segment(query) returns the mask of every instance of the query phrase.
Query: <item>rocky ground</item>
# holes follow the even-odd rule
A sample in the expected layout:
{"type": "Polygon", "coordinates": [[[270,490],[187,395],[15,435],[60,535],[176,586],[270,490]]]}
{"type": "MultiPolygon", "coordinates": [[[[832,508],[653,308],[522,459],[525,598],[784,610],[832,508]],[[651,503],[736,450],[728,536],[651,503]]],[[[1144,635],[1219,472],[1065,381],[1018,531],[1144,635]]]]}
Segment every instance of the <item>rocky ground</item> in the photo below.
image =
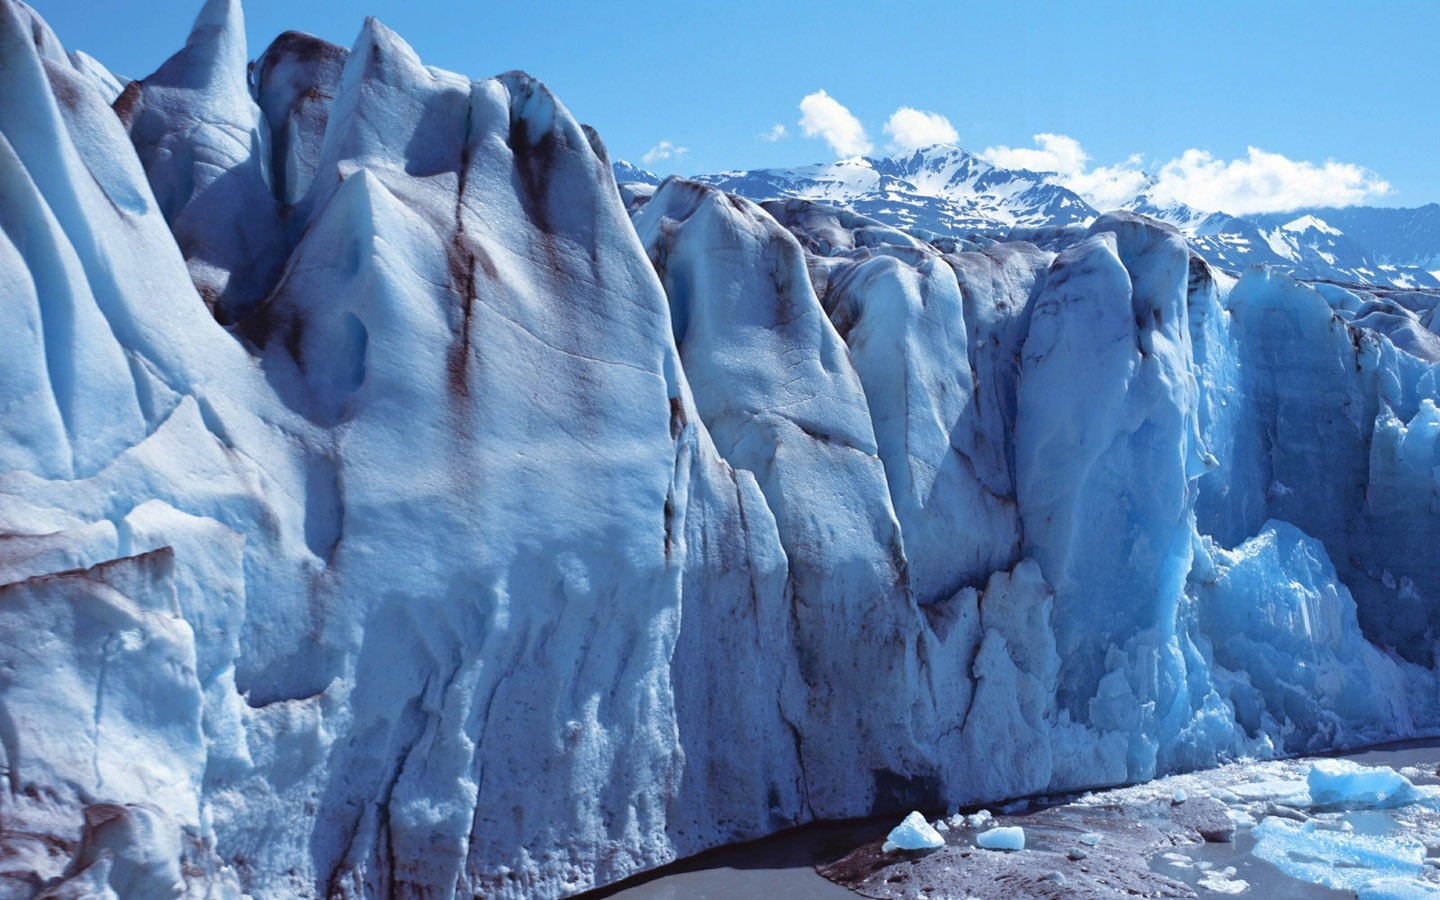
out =
{"type": "Polygon", "coordinates": [[[867,897],[925,900],[963,897],[1000,900],[1019,898],[1111,898],[1121,894],[1151,897],[1195,897],[1194,889],[1151,868],[1147,860],[1173,848],[1211,841],[1232,841],[1235,831],[1224,804],[1207,797],[1176,803],[1173,799],[1098,806],[1059,805],[993,819],[998,825],[1023,827],[1025,834],[1025,850],[1014,852],[979,849],[974,842],[981,830],[964,823],[967,817],[953,816],[946,822],[945,846],[932,850],[883,852],[879,842],[863,846],[841,859],[819,867],[820,874],[867,897]]]}

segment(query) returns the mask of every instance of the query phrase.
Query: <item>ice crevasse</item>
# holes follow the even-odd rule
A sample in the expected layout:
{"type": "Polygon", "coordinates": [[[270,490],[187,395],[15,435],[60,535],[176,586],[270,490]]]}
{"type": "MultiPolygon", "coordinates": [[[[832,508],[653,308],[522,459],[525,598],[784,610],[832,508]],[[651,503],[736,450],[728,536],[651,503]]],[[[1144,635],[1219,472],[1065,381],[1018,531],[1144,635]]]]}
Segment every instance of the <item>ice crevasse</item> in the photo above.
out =
{"type": "Polygon", "coordinates": [[[1408,735],[1440,726],[1435,668],[1440,417],[1432,337],[1403,304],[1257,269],[1233,277],[1192,256],[1174,230],[1131,214],[1105,214],[1059,255],[1024,243],[948,253],[874,221],[798,200],[758,204],[677,178],[622,202],[601,138],[522,72],[479,81],[426,67],[400,38],[370,19],[350,49],[287,32],[250,64],[238,1],[206,2],[186,47],[151,77],[126,83],[63,45],[27,5],[0,1],[0,549],[0,896],[565,896],[700,850],[808,821],[1121,783],[1236,756],[1295,753],[1408,735]]]}

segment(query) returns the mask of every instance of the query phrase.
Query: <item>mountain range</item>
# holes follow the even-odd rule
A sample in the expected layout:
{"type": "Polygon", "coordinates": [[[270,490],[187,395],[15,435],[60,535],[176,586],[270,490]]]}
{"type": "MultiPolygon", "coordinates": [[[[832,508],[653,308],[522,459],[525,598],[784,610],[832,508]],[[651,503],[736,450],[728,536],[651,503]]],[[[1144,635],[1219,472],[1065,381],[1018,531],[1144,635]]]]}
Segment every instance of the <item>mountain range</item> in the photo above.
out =
{"type": "MultiPolygon", "coordinates": [[[[955,145],[940,144],[892,157],[858,157],[800,167],[712,173],[693,176],[696,181],[756,200],[799,198],[843,207],[927,240],[959,240],[982,246],[992,242],[1025,239],[1058,251],[1084,236],[1085,228],[1102,212],[1059,182],[1057,174],[999,167],[955,145]]],[[[1155,200],[1149,192],[1153,182],[1121,207],[1178,227],[1195,250],[1213,264],[1235,272],[1252,265],[1274,265],[1301,278],[1400,288],[1440,288],[1440,203],[1411,209],[1367,207],[1302,209],[1243,217],[1155,200]]],[[[620,160],[614,164],[617,182],[659,185],[660,177],[620,160]]]]}

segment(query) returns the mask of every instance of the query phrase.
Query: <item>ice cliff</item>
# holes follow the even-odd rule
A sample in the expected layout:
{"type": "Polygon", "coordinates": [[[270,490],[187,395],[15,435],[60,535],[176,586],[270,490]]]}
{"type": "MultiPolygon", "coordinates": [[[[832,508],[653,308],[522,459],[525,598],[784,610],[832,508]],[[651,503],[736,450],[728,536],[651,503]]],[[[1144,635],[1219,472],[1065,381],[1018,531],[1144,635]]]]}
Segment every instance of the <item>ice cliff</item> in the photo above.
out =
{"type": "Polygon", "coordinates": [[[125,84],[61,43],[24,3],[0,2],[0,449],[0,896],[522,897],[570,895],[708,847],[813,820],[1131,781],[1235,756],[1322,749],[1440,728],[1435,666],[1440,577],[1429,555],[1440,535],[1440,394],[1427,294],[1387,299],[1253,269],[1235,282],[1191,254],[1177,231],[1130,213],[1104,215],[1059,256],[1026,243],[949,254],[876,222],[800,200],[762,205],[676,178],[621,201],[603,145],[538,82],[519,72],[479,81],[426,67],[402,40],[371,19],[350,50],[290,32],[248,65],[238,0],[206,2],[187,46],[153,75],[125,84]]]}

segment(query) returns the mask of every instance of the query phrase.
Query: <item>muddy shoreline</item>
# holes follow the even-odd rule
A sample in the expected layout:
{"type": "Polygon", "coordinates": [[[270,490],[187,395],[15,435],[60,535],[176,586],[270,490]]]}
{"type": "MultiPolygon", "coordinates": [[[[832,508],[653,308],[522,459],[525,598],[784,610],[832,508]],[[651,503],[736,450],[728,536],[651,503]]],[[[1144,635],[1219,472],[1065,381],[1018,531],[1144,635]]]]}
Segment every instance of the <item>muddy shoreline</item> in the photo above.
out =
{"type": "MultiPolygon", "coordinates": [[[[1026,828],[1026,849],[1016,854],[975,848],[976,828],[947,826],[945,847],[926,852],[881,852],[881,844],[900,816],[842,822],[814,823],[757,841],[718,848],[583,896],[624,900],[740,900],[766,896],[813,900],[843,900],[860,896],[876,898],[1076,898],[1117,896],[1216,897],[1231,893],[1267,899],[1353,897],[1355,892],[1300,882],[1256,855],[1249,827],[1235,828],[1232,810],[1243,821],[1248,811],[1264,817],[1265,801],[1237,796],[1224,785],[1301,777],[1307,760],[1281,760],[1228,766],[1090,794],[1021,801],[994,815],[994,823],[1026,828]]],[[[1426,738],[1334,753],[1328,756],[1403,771],[1417,783],[1439,784],[1440,738],[1426,738]]],[[[932,821],[955,821],[932,811],[932,821]]]]}

